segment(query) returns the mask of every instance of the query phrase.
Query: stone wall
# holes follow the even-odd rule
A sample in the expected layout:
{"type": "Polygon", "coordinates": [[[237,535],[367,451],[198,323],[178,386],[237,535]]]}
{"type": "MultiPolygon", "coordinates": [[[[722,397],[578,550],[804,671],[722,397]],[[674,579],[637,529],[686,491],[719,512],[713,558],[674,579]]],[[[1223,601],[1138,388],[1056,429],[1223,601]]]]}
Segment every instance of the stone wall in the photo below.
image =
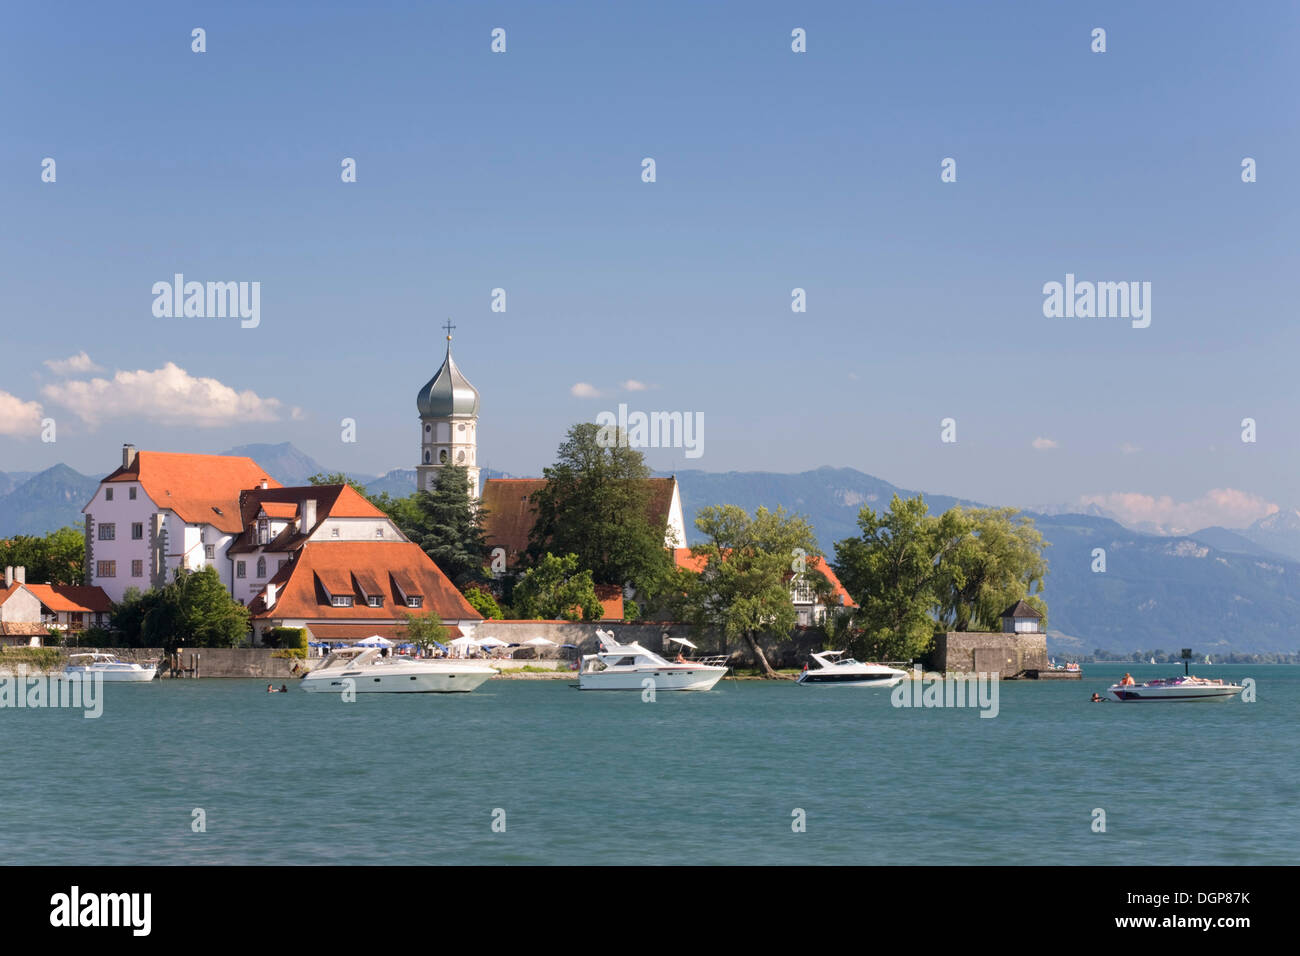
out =
{"type": "Polygon", "coordinates": [[[938,671],[968,673],[998,673],[1008,677],[1027,669],[1046,669],[1050,666],[1047,655],[1046,633],[951,632],[936,637],[933,648],[927,659],[928,666],[938,671]]]}
{"type": "MultiPolygon", "coordinates": [[[[192,654],[199,654],[199,676],[203,678],[255,678],[282,682],[292,679],[289,669],[292,663],[290,659],[271,657],[272,650],[265,648],[184,648],[180,651],[182,666],[189,668],[192,654]]],[[[166,663],[164,650],[160,648],[123,648],[101,647],[97,651],[114,655],[124,661],[142,663],[150,659],[166,663]]],[[[90,648],[60,648],[63,658],[62,668],[71,654],[89,652],[90,648]]]]}

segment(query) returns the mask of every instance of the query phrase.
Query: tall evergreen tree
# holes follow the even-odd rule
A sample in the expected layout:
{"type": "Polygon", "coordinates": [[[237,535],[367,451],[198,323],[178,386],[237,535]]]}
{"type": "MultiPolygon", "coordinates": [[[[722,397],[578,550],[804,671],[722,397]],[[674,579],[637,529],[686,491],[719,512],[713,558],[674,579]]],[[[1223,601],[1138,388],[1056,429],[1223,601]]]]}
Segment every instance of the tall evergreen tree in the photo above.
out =
{"type": "Polygon", "coordinates": [[[484,567],[489,555],[482,528],[483,511],[470,493],[467,468],[447,464],[439,469],[434,489],[417,491],[413,497],[412,508],[398,510],[406,524],[394,517],[403,533],[422,548],[458,589],[489,579],[484,567]]]}

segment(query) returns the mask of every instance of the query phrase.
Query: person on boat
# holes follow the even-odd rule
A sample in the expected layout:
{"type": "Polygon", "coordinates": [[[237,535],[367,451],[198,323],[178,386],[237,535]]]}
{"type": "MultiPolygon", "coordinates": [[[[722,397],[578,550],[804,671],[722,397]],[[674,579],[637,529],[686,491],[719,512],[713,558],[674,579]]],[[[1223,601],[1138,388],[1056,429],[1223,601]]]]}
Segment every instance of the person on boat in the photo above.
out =
{"type": "Polygon", "coordinates": [[[675,660],[678,663],[690,663],[684,657],[681,649],[680,648],[678,654],[675,660]]]}
{"type": "Polygon", "coordinates": [[[1126,672],[1123,679],[1120,681],[1121,686],[1132,686],[1136,683],[1134,679],[1131,674],[1126,672]]]}

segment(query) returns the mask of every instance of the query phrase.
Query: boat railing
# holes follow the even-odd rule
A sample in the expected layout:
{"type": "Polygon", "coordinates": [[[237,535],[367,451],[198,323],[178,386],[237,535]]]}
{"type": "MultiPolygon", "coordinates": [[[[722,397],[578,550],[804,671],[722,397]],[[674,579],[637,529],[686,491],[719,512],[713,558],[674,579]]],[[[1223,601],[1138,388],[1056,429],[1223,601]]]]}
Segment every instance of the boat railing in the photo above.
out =
{"type": "Polygon", "coordinates": [[[695,664],[703,666],[726,666],[729,660],[729,655],[711,655],[693,659],[687,659],[685,663],[695,664]]]}

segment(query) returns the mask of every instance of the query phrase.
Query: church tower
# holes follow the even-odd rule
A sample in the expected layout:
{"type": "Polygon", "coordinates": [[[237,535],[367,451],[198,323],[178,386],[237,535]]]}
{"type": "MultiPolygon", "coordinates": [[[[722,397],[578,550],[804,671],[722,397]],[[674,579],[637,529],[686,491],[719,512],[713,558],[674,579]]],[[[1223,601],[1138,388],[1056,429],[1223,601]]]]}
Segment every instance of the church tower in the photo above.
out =
{"type": "Polygon", "coordinates": [[[438,471],[443,465],[452,464],[467,468],[471,496],[477,500],[479,493],[479,472],[476,453],[476,429],[480,395],[460,371],[452,358],[451,345],[453,325],[449,321],[446,327],[447,349],[445,359],[437,373],[418,393],[417,404],[421,425],[421,456],[417,469],[417,485],[420,490],[431,490],[436,483],[438,471]]]}

